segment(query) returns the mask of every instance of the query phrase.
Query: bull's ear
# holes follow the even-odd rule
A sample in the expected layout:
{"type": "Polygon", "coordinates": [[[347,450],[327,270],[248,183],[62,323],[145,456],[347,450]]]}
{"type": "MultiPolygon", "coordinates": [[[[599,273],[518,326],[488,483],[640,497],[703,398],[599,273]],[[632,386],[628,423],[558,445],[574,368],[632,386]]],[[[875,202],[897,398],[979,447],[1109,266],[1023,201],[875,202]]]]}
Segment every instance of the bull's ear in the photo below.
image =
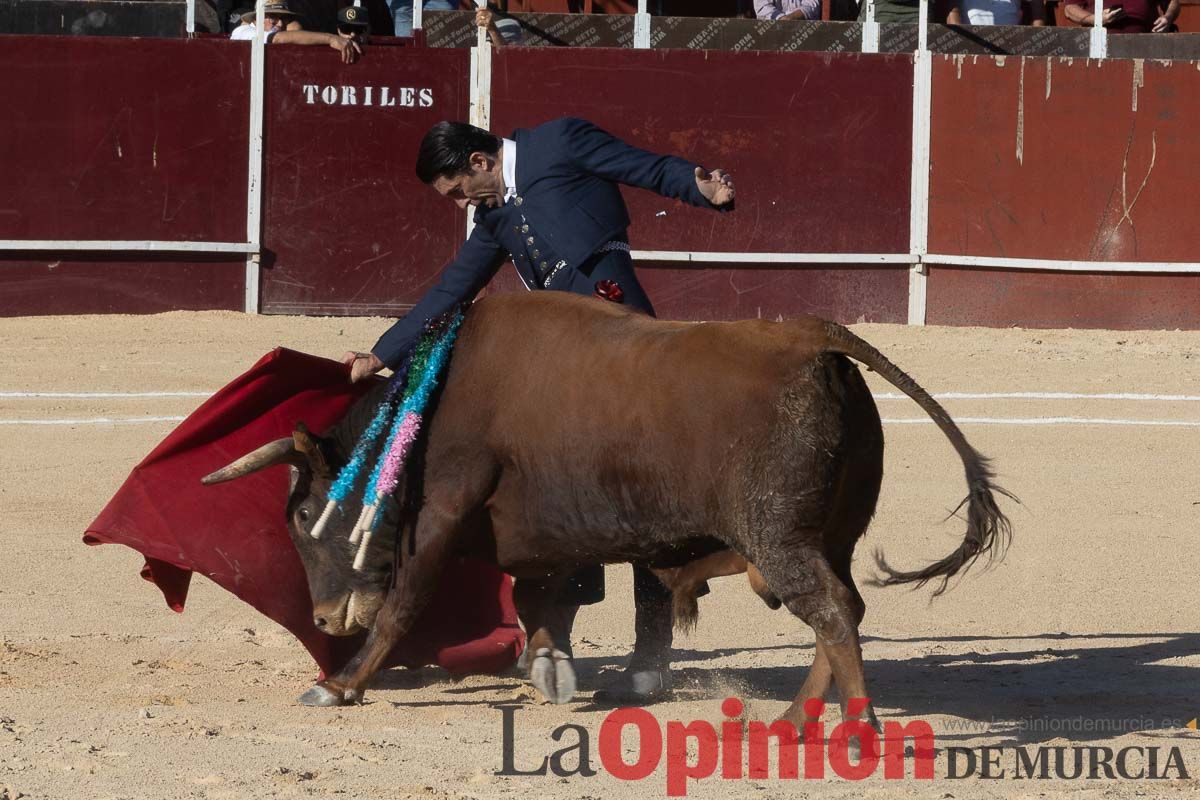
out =
{"type": "Polygon", "coordinates": [[[295,450],[304,456],[314,477],[328,479],[332,479],[333,472],[321,446],[321,440],[309,432],[303,422],[298,422],[293,433],[293,439],[295,450]]]}

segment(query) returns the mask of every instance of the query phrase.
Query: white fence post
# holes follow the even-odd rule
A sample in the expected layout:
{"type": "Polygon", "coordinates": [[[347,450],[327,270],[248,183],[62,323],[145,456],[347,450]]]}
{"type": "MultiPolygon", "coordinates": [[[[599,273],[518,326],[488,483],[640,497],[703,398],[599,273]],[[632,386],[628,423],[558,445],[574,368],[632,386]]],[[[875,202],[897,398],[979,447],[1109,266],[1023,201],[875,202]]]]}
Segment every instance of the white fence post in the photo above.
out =
{"type": "MultiPolygon", "coordinates": [[[[491,128],[490,113],[492,65],[492,49],[487,30],[481,27],[478,29],[476,46],[471,49],[469,75],[470,86],[469,121],[474,126],[487,130],[491,128]]],[[[468,206],[466,210],[466,235],[468,239],[474,228],[474,207],[468,206]]],[[[478,8],[485,8],[487,0],[475,0],[478,8]]]]}
{"type": "Polygon", "coordinates": [[[918,46],[914,56],[914,69],[912,133],[913,147],[910,194],[910,252],[912,260],[909,278],[908,324],[924,326],[926,315],[927,281],[928,270],[923,261],[928,249],[930,145],[932,61],[928,45],[928,0],[920,0],[918,46]]]}
{"type": "Polygon", "coordinates": [[[879,49],[879,26],[875,18],[875,0],[866,0],[866,10],[865,19],[862,25],[861,38],[861,52],[868,53],[877,53],[879,49]]]}
{"type": "Polygon", "coordinates": [[[648,12],[648,4],[647,0],[638,0],[638,9],[634,17],[634,47],[638,49],[649,49],[651,46],[651,16],[648,12]]]}
{"type": "Polygon", "coordinates": [[[1107,59],[1107,31],[1103,24],[1103,5],[1102,0],[1094,0],[1094,22],[1090,31],[1089,46],[1089,58],[1107,59]]]}
{"type": "Polygon", "coordinates": [[[259,296],[260,282],[261,226],[263,158],[263,104],[265,76],[264,0],[256,0],[256,29],[251,50],[249,144],[247,196],[247,241],[254,249],[246,260],[244,309],[246,313],[258,313],[260,306],[259,296]]]}

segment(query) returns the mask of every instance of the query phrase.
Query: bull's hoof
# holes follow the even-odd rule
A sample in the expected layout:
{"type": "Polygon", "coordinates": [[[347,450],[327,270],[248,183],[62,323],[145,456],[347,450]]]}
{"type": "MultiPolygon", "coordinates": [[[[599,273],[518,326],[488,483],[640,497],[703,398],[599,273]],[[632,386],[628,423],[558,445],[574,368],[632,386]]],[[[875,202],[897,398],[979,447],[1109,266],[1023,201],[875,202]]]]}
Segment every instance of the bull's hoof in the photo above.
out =
{"type": "Polygon", "coordinates": [[[577,687],[575,673],[569,656],[564,652],[547,648],[539,648],[535,654],[530,667],[530,678],[533,684],[550,703],[561,704],[568,702],[573,698],[577,687]]]}
{"type": "Polygon", "coordinates": [[[347,700],[343,699],[343,695],[321,684],[316,684],[298,698],[298,702],[302,705],[312,707],[333,707],[347,704],[347,700]]]}
{"type": "Polygon", "coordinates": [[[673,687],[673,678],[669,670],[644,670],[626,669],[616,679],[604,688],[594,693],[593,702],[602,705],[641,706],[662,700],[671,696],[673,687]]]}
{"type": "Polygon", "coordinates": [[[848,737],[847,748],[847,753],[849,761],[853,763],[858,763],[862,761],[864,757],[864,751],[868,758],[872,758],[878,760],[881,756],[880,747],[880,743],[878,739],[864,739],[858,736],[848,737]]]}

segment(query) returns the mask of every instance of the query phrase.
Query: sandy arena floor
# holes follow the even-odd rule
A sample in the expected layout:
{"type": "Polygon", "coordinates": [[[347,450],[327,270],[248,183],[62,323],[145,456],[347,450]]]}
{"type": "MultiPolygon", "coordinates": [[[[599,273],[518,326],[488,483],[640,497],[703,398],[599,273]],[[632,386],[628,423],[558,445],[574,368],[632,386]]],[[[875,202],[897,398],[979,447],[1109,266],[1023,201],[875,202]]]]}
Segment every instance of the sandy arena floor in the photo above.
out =
{"type": "MultiPolygon", "coordinates": [[[[520,679],[486,676],[453,682],[435,670],[387,672],[361,708],[308,709],[293,701],[314,679],[314,666],[288,634],[207,581],[195,580],[186,614],[174,615],[137,575],[142,558],[124,547],[85,548],[80,535],[132,468],[171,428],[173,422],[98,423],[93,420],[186,415],[201,398],[60,398],[38,392],[214,391],[277,344],[329,356],[372,344],[383,320],[251,317],[230,313],[0,319],[0,508],[0,798],[504,797],[622,798],[666,796],[664,770],[637,784],[610,777],[501,777],[501,702],[517,702],[516,764],[526,769],[560,746],[549,737],[561,723],[581,724],[591,735],[592,767],[600,768],[595,744],[604,715],[587,699],[603,672],[619,667],[633,636],[629,568],[610,568],[607,601],[582,613],[575,632],[582,696],[565,708],[536,704],[520,679]]],[[[973,445],[994,458],[1002,481],[1025,505],[1006,505],[1016,527],[1013,548],[998,569],[974,573],[933,603],[928,592],[863,588],[869,609],[863,626],[869,683],[882,716],[931,722],[940,748],[936,781],[704,781],[689,787],[691,797],[1194,797],[1200,786],[1200,734],[1183,726],[1200,713],[1200,398],[1200,333],[1058,332],[860,325],[855,328],[933,392],[1193,395],[1191,399],[1077,399],[990,397],[945,401],[962,424],[973,445]],[[947,780],[944,748],[989,744],[1131,747],[1179,748],[1190,780],[1013,780],[1011,755],[1002,756],[1006,778],[947,780]]],[[[677,642],[681,688],[675,700],[653,708],[659,719],[721,721],[720,700],[732,693],[747,701],[749,718],[771,720],[794,694],[811,659],[812,633],[784,611],[768,612],[739,577],[715,581],[696,633],[677,642]]],[[[943,518],[963,494],[963,475],[952,449],[932,425],[897,422],[922,416],[908,400],[880,399],[888,447],[879,514],[861,550],[855,574],[867,578],[876,546],[905,567],[934,559],[956,546],[962,529],[943,518]]],[[[870,374],[875,392],[895,392],[870,374]]]]}

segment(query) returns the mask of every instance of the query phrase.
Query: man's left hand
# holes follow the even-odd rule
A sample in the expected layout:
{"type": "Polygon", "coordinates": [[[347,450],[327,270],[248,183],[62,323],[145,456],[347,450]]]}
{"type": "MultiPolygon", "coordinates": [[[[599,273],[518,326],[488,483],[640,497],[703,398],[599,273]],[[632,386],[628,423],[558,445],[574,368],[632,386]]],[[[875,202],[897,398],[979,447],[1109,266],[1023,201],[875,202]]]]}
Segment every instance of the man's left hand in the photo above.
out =
{"type": "Polygon", "coordinates": [[[715,170],[710,174],[706,173],[702,168],[698,167],[695,170],[695,178],[699,192],[713,205],[719,207],[732,203],[735,198],[734,184],[730,175],[719,169],[715,170]]]}
{"type": "Polygon", "coordinates": [[[1152,28],[1152,32],[1160,33],[1169,31],[1173,23],[1165,14],[1157,18],[1153,24],[1152,28]]]}

